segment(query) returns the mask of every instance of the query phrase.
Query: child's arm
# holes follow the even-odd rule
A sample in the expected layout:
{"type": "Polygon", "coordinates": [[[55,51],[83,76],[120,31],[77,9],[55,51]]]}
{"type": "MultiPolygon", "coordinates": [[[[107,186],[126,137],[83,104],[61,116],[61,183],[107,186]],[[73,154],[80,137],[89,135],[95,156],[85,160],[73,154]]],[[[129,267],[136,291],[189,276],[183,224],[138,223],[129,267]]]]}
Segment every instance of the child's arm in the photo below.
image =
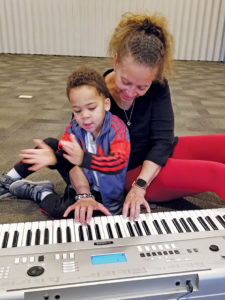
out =
{"type": "Polygon", "coordinates": [[[55,165],[57,162],[56,156],[55,156],[54,152],[51,147],[50,147],[43,141],[39,139],[34,139],[34,144],[38,147],[34,149],[27,149],[21,150],[20,157],[23,163],[29,164],[33,166],[27,168],[32,171],[37,171],[43,168],[48,166],[55,165]]]}
{"type": "MultiPolygon", "coordinates": [[[[98,210],[108,216],[111,216],[111,214],[107,208],[102,204],[96,201],[93,197],[87,197],[89,196],[86,197],[81,199],[76,201],[76,202],[67,208],[64,214],[64,217],[67,217],[70,212],[74,210],[74,217],[76,222],[80,222],[83,225],[90,222],[94,210],[98,210]]],[[[83,171],[79,166],[76,166],[70,170],[70,180],[77,194],[87,194],[87,195],[91,193],[89,183],[83,171]]]]}

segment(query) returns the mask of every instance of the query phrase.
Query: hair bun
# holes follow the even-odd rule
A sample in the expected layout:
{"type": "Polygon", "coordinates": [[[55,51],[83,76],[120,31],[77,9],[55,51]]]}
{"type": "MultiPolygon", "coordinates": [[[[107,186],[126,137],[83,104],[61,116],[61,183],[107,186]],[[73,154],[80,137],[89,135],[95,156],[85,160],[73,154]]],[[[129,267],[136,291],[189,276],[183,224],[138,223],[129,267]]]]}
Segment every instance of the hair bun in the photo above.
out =
{"type": "Polygon", "coordinates": [[[160,40],[163,44],[165,47],[165,39],[161,28],[157,26],[152,23],[147,19],[146,18],[143,22],[142,27],[141,25],[140,30],[144,30],[146,34],[150,35],[152,34],[159,38],[160,40]]]}

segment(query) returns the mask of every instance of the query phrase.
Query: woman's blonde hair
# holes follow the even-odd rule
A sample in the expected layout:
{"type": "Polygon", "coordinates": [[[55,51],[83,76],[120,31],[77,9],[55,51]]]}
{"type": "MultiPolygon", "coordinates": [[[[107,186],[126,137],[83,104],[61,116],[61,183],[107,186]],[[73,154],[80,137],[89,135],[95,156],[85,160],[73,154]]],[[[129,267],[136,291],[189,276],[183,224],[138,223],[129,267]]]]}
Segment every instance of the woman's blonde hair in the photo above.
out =
{"type": "Polygon", "coordinates": [[[173,39],[167,28],[167,20],[163,15],[159,14],[150,15],[143,13],[138,14],[128,13],[124,13],[122,17],[114,31],[109,44],[109,52],[112,56],[117,53],[119,63],[124,57],[130,54],[136,62],[152,67],[159,67],[156,80],[163,81],[163,78],[172,74],[173,39]]]}

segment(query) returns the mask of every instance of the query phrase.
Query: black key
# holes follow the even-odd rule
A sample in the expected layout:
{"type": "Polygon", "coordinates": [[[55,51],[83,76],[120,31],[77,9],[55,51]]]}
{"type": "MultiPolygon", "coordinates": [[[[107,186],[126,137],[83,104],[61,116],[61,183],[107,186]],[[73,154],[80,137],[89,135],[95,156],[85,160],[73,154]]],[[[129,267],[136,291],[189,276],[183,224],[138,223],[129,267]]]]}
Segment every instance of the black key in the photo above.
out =
{"type": "Polygon", "coordinates": [[[206,231],[210,231],[210,229],[202,217],[197,217],[197,219],[199,222],[203,227],[206,231]]]}
{"type": "Polygon", "coordinates": [[[123,236],[119,225],[116,221],[115,226],[117,232],[118,238],[123,238],[123,236]]]}
{"type": "Polygon", "coordinates": [[[131,237],[134,237],[135,235],[132,227],[129,221],[125,224],[127,224],[127,227],[131,237]]]}
{"type": "Polygon", "coordinates": [[[185,218],[181,218],[179,219],[181,223],[186,231],[187,232],[191,232],[191,230],[188,225],[184,219],[185,218]]]}
{"type": "Polygon", "coordinates": [[[171,234],[172,233],[165,219],[162,219],[161,222],[164,228],[167,233],[167,234],[171,234]]]}
{"type": "Polygon", "coordinates": [[[143,220],[142,223],[144,229],[147,235],[151,235],[151,233],[147,224],[145,220],[143,220]]]}
{"type": "Polygon", "coordinates": [[[163,234],[163,233],[157,220],[153,220],[153,224],[155,227],[158,233],[159,234],[163,234]]]}
{"type": "Polygon", "coordinates": [[[87,232],[88,240],[93,240],[92,232],[91,229],[90,225],[87,225],[87,232]]]}
{"type": "Polygon", "coordinates": [[[112,231],[111,226],[108,222],[106,225],[106,226],[109,237],[109,238],[113,238],[113,234],[112,231]]]}
{"type": "Polygon", "coordinates": [[[199,232],[198,228],[196,226],[193,221],[189,216],[187,219],[187,220],[190,225],[194,231],[195,232],[199,232]]]}
{"type": "Polygon", "coordinates": [[[78,227],[78,229],[80,241],[84,241],[83,229],[81,225],[78,227]]]}
{"type": "Polygon", "coordinates": [[[27,232],[26,242],[26,246],[30,246],[31,244],[32,235],[32,231],[29,229],[27,232]]]}
{"type": "Polygon", "coordinates": [[[47,228],[45,228],[44,233],[44,244],[49,244],[49,229],[47,228]]]}
{"type": "Polygon", "coordinates": [[[138,221],[135,221],[134,224],[135,230],[136,228],[137,233],[139,236],[143,236],[143,234],[140,226],[138,221]]]}
{"type": "Polygon", "coordinates": [[[216,217],[216,218],[225,229],[225,223],[221,216],[219,215],[217,216],[216,217]]]}
{"type": "Polygon", "coordinates": [[[178,223],[177,219],[173,218],[172,221],[176,228],[179,233],[183,233],[183,230],[179,223],[178,223]]]}
{"type": "Polygon", "coordinates": [[[96,238],[99,240],[101,240],[101,236],[98,224],[95,224],[95,226],[96,238]]]}
{"type": "Polygon", "coordinates": [[[66,236],[67,242],[71,242],[72,238],[71,240],[71,231],[69,226],[67,226],[66,229],[66,236]]]}
{"type": "Polygon", "coordinates": [[[16,230],[14,233],[12,245],[12,247],[17,247],[18,240],[19,234],[20,233],[16,230]]]}
{"type": "Polygon", "coordinates": [[[40,245],[40,229],[38,229],[36,230],[35,239],[35,245],[40,245]]]}
{"type": "Polygon", "coordinates": [[[7,248],[8,241],[9,237],[9,232],[5,232],[4,235],[3,241],[2,244],[2,248],[7,248]]]}
{"type": "Polygon", "coordinates": [[[214,230],[218,230],[218,227],[216,225],[209,216],[206,216],[205,218],[210,225],[213,229],[214,230]]]}
{"type": "Polygon", "coordinates": [[[62,243],[62,234],[61,229],[59,226],[57,229],[57,243],[62,243]]]}

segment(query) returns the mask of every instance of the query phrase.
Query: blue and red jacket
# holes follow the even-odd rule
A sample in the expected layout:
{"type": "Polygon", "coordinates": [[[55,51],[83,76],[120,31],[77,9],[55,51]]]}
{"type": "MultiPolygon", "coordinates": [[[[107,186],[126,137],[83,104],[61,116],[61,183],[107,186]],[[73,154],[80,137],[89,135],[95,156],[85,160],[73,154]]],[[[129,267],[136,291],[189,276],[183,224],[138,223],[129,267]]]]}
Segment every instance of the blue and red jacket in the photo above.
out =
{"type": "Polygon", "coordinates": [[[89,182],[91,188],[96,182],[92,171],[97,171],[98,178],[103,205],[108,208],[111,213],[116,214],[121,212],[122,207],[124,200],[124,190],[130,151],[130,141],[128,129],[121,119],[107,111],[105,117],[103,125],[100,133],[96,140],[97,146],[97,155],[86,151],[85,139],[86,131],[79,126],[74,118],[71,121],[69,126],[67,127],[59,143],[59,148],[61,145],[61,141],[66,140],[70,141],[70,134],[74,134],[77,140],[84,152],[84,157],[81,166],[83,169],[89,182]]]}

